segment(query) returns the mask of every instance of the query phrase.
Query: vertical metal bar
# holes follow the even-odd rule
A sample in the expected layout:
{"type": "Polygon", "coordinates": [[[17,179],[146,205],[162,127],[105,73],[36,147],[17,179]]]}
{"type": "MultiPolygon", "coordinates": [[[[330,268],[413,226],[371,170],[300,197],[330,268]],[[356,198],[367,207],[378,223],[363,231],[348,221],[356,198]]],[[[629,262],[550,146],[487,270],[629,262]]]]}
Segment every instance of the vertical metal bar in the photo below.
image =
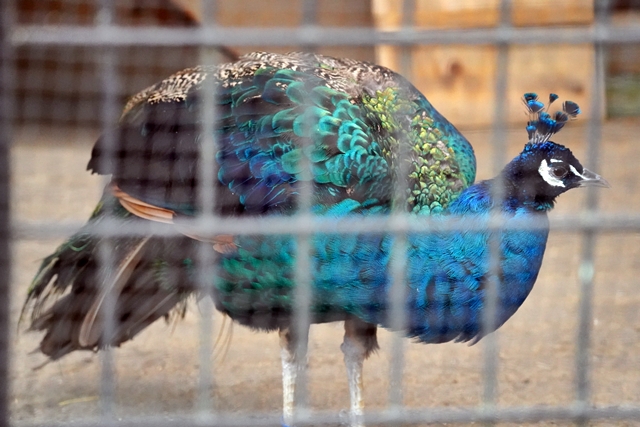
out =
{"type": "MultiPolygon", "coordinates": [[[[585,408],[589,406],[591,395],[591,378],[590,347],[593,306],[594,281],[594,255],[596,239],[595,230],[590,228],[583,231],[581,259],[579,269],[580,292],[579,309],[579,317],[575,357],[576,369],[575,385],[576,389],[576,401],[579,407],[585,408]]],[[[586,165],[593,170],[598,170],[599,152],[599,146],[601,137],[603,110],[605,48],[600,41],[594,44],[594,56],[595,64],[592,84],[590,117],[588,123],[586,165]]],[[[608,0],[604,0],[595,2],[596,10],[596,29],[603,29],[608,24],[608,0]]],[[[587,212],[596,213],[598,209],[598,197],[599,193],[596,188],[588,187],[585,208],[587,212]]],[[[577,421],[578,425],[586,425],[589,420],[580,418],[577,421]]]]}
{"type": "Polygon", "coordinates": [[[318,5],[317,0],[302,0],[302,26],[313,26],[317,25],[318,5]]]}
{"type": "MultiPolygon", "coordinates": [[[[404,396],[403,381],[403,376],[405,361],[405,350],[406,340],[404,336],[404,330],[406,326],[406,287],[407,241],[405,233],[399,233],[393,236],[394,240],[390,269],[391,285],[389,299],[391,324],[391,329],[397,331],[392,338],[389,372],[389,391],[388,400],[389,410],[399,412],[402,408],[404,396]]],[[[408,184],[407,180],[409,163],[403,160],[410,157],[408,144],[398,144],[396,179],[394,185],[394,193],[397,203],[394,203],[394,213],[400,214],[405,213],[404,195],[408,184]]],[[[400,72],[408,81],[412,80],[412,45],[400,45],[400,72]]],[[[415,26],[415,12],[416,4],[415,0],[403,0],[402,13],[402,29],[415,26]]]]}
{"type": "MultiPolygon", "coordinates": [[[[294,334],[297,340],[296,347],[296,357],[298,368],[295,383],[294,408],[294,419],[308,415],[309,409],[308,377],[307,366],[309,329],[311,322],[311,306],[313,297],[312,284],[312,273],[313,265],[311,257],[312,243],[312,234],[296,235],[296,254],[294,303],[295,304],[293,316],[294,334]]],[[[313,190],[311,167],[310,161],[305,154],[300,159],[300,171],[298,185],[297,215],[305,221],[310,217],[312,204],[313,190]]],[[[318,5],[316,0],[302,0],[302,27],[314,27],[317,23],[318,5]]],[[[303,50],[311,52],[316,48],[312,45],[302,45],[303,50]]],[[[303,152],[307,152],[306,147],[300,147],[303,152]]]]}
{"type": "MultiPolygon", "coordinates": [[[[312,272],[313,266],[311,258],[312,243],[311,245],[312,234],[296,235],[296,261],[294,275],[295,288],[293,301],[292,332],[296,338],[295,358],[298,369],[295,380],[294,409],[294,419],[305,417],[309,412],[308,374],[307,369],[309,329],[311,324],[312,282],[312,272]]],[[[298,195],[296,215],[305,221],[309,216],[311,211],[313,192],[311,165],[307,156],[303,155],[300,159],[300,172],[297,188],[298,195]]],[[[302,14],[301,27],[315,27],[317,21],[318,5],[316,0],[301,0],[302,14]]],[[[311,52],[315,51],[315,46],[308,44],[301,45],[303,51],[311,52]]],[[[303,152],[307,152],[306,147],[300,147],[303,152]]]]}
{"type": "MultiPolygon", "coordinates": [[[[301,0],[302,13],[301,28],[312,28],[317,25],[318,7],[318,0],[301,0]]],[[[316,45],[305,42],[301,46],[302,51],[309,52],[314,52],[318,46],[316,45]]]]}
{"type": "MultiPolygon", "coordinates": [[[[113,350],[110,347],[115,331],[114,315],[116,302],[112,289],[104,288],[105,295],[103,309],[100,314],[103,325],[102,344],[106,347],[100,352],[101,367],[100,400],[103,420],[105,424],[111,424],[115,419],[115,398],[116,388],[113,350]]],[[[103,162],[109,162],[114,153],[115,141],[115,126],[118,117],[117,98],[119,84],[116,67],[117,55],[114,47],[105,46],[100,52],[100,59],[99,63],[103,97],[101,112],[101,118],[102,136],[106,150],[103,162]]],[[[101,273],[101,281],[105,286],[112,276],[114,270],[113,243],[114,237],[101,238],[98,256],[101,273]]],[[[113,23],[115,15],[115,9],[114,2],[110,0],[100,0],[96,21],[98,28],[108,36],[114,31],[113,23]]]]}
{"type": "MultiPolygon", "coordinates": [[[[307,416],[308,412],[308,378],[307,365],[309,329],[311,321],[312,283],[311,239],[313,235],[307,234],[297,235],[295,278],[293,325],[293,331],[297,340],[295,354],[298,369],[295,382],[294,409],[294,418],[307,416]]],[[[298,215],[308,219],[312,190],[309,163],[303,155],[306,161],[301,160],[302,173],[300,175],[302,185],[298,186],[299,190],[299,200],[298,215]]]]}
{"type": "Polygon", "coordinates": [[[390,269],[390,275],[391,283],[389,299],[391,322],[391,329],[397,332],[392,337],[389,373],[389,384],[388,409],[396,413],[400,413],[404,401],[403,377],[405,361],[405,350],[406,340],[404,332],[406,325],[406,288],[405,283],[406,279],[407,253],[407,240],[405,235],[399,233],[394,236],[390,269]]]}
{"type": "MultiPolygon", "coordinates": [[[[489,333],[496,329],[498,306],[498,292],[500,272],[500,245],[502,230],[493,227],[498,226],[504,192],[504,186],[502,180],[496,180],[497,185],[492,189],[494,199],[501,202],[495,204],[492,214],[492,231],[489,242],[490,268],[490,275],[484,300],[483,325],[485,332],[490,332],[484,337],[483,370],[483,406],[488,410],[495,407],[498,393],[498,385],[497,376],[499,360],[499,345],[497,332],[489,333]]],[[[509,45],[507,41],[497,44],[497,57],[495,87],[495,108],[493,124],[493,141],[494,175],[498,174],[505,163],[504,154],[506,150],[506,131],[505,127],[506,107],[505,99],[508,86],[508,53],[509,45]]],[[[499,28],[508,28],[511,24],[511,0],[500,0],[500,17],[499,28]]]]}
{"type": "MultiPolygon", "coordinates": [[[[199,338],[199,370],[196,407],[198,420],[204,424],[212,422],[214,417],[213,394],[213,368],[212,364],[213,344],[213,303],[211,298],[212,294],[213,281],[215,276],[215,259],[211,245],[200,245],[197,255],[198,275],[198,283],[201,292],[205,297],[200,301],[199,338]]],[[[200,209],[198,219],[201,225],[205,226],[215,224],[215,201],[214,168],[217,149],[217,143],[214,126],[216,119],[215,82],[212,75],[202,83],[200,91],[201,95],[199,100],[200,142],[198,178],[199,182],[197,198],[200,209]]],[[[201,31],[214,31],[216,24],[217,0],[206,0],[201,2],[202,10],[201,31]]],[[[201,64],[208,67],[213,67],[219,63],[218,53],[215,48],[202,46],[199,53],[201,64]]]]}
{"type": "Polygon", "coordinates": [[[0,299],[0,427],[9,427],[9,349],[10,341],[9,337],[11,288],[11,222],[10,209],[10,174],[11,170],[10,157],[10,150],[12,134],[13,86],[13,51],[10,39],[10,34],[14,24],[13,1],[3,1],[0,6],[0,13],[2,21],[0,27],[0,295],[3,295],[0,299]]]}

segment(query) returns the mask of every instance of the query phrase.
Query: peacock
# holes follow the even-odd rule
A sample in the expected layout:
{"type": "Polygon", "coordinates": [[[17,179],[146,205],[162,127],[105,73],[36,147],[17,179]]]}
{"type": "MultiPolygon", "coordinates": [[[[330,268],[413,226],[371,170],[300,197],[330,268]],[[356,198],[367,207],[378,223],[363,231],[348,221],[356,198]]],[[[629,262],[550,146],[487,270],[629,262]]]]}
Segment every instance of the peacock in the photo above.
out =
{"type": "MultiPolygon", "coordinates": [[[[294,320],[297,238],[288,234],[204,235],[184,221],[202,215],[227,218],[290,217],[306,207],[300,189],[306,185],[311,191],[310,214],[331,220],[404,212],[417,220],[429,219],[429,229],[407,235],[404,295],[404,334],[425,343],[474,342],[503,324],[526,299],[538,275],[548,234],[547,215],[557,196],[574,187],[592,185],[609,186],[602,177],[584,168],[568,149],[549,139],[581,111],[569,100],[553,116],[533,92],[523,98],[530,116],[526,148],[494,179],[475,183],[476,161],[471,144],[404,77],[375,64],[308,53],[273,54],[260,52],[246,55],[234,63],[185,69],[133,96],[126,104],[115,132],[96,141],[87,169],[112,178],[87,224],[44,260],[29,289],[22,314],[30,313],[30,329],[45,332],[39,349],[53,361],[75,350],[93,350],[122,344],[159,318],[183,314],[190,295],[211,296],[217,309],[239,323],[260,330],[279,332],[283,367],[283,424],[293,424],[296,373],[304,357],[295,353],[301,338],[294,320]],[[489,329],[482,324],[485,288],[490,276],[489,242],[496,231],[489,229],[488,218],[497,212],[503,217],[506,229],[498,233],[500,257],[496,318],[489,329]],[[214,254],[210,288],[200,286],[204,247],[214,254]],[[110,236],[98,232],[115,220],[136,234],[110,236]],[[107,294],[113,297],[114,314],[110,329],[103,322],[107,294]],[[212,127],[203,126],[205,103],[213,104],[212,127]],[[538,226],[521,230],[508,225],[531,220],[538,226]],[[447,226],[450,217],[459,219],[459,230],[447,226]],[[214,138],[205,138],[201,130],[210,129],[214,138]],[[111,265],[104,266],[106,244],[111,265]],[[145,227],[150,221],[158,223],[156,228],[145,227]]],[[[343,350],[351,398],[350,425],[363,426],[362,373],[364,360],[377,349],[376,327],[396,328],[390,316],[390,272],[394,236],[383,232],[345,234],[316,232],[310,236],[311,274],[310,323],[344,321],[343,350]]]]}

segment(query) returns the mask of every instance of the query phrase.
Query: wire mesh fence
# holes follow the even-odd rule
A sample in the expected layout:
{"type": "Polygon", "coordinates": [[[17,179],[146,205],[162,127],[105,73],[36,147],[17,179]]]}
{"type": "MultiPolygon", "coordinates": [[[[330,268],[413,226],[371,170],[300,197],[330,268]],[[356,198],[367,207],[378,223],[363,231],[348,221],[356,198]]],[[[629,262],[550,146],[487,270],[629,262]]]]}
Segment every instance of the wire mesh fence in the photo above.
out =
{"type": "MultiPolygon", "coordinates": [[[[591,191],[562,202],[551,216],[551,236],[543,270],[532,298],[504,328],[469,349],[461,344],[417,345],[394,333],[381,334],[381,355],[368,360],[365,420],[367,425],[451,423],[560,423],[633,425],[640,421],[640,373],[637,282],[640,220],[635,139],[640,128],[632,121],[604,121],[605,63],[609,46],[640,43],[640,23],[612,24],[610,2],[595,2],[593,23],[586,26],[519,26],[512,23],[516,2],[501,0],[495,25],[484,28],[424,29],[414,22],[426,2],[405,0],[396,4],[403,21],[396,30],[377,29],[370,19],[370,2],[303,0],[252,14],[228,1],[183,2],[62,0],[57,2],[3,2],[0,148],[0,235],[1,288],[6,296],[0,302],[0,425],[211,425],[226,426],[279,425],[281,398],[277,345],[272,336],[236,329],[226,361],[213,357],[220,344],[215,337],[223,322],[208,299],[191,302],[188,314],[172,335],[164,325],[155,325],[119,350],[102,350],[98,356],[73,355],[34,371],[33,356],[25,356],[39,337],[13,336],[26,290],[39,262],[56,244],[80,229],[107,181],[80,171],[98,134],[107,148],[106,165],[115,155],[117,124],[126,97],[185,67],[230,62],[237,53],[254,50],[306,50],[375,61],[378,45],[400,47],[399,71],[410,79],[415,72],[413,49],[418,46],[495,46],[495,71],[492,75],[492,128],[464,130],[477,153],[480,177],[494,176],[523,145],[523,128],[511,129],[507,123],[510,52],[514,45],[592,45],[594,63],[574,65],[594,68],[588,86],[576,89],[589,100],[584,126],[563,131],[566,141],[590,169],[600,171],[613,183],[612,195],[591,191]]],[[[193,233],[205,236],[293,235],[296,239],[294,326],[297,336],[307,335],[312,295],[312,237],[318,233],[389,233],[394,236],[390,303],[397,330],[406,320],[403,311],[407,236],[432,229],[457,230],[462,227],[505,231],[504,218],[496,214],[485,223],[471,224],[456,217],[445,223],[400,212],[337,220],[312,214],[313,186],[300,185],[296,216],[226,217],[216,213],[215,168],[202,166],[197,197],[202,214],[179,224],[193,233]]],[[[298,352],[309,356],[309,366],[298,373],[295,416],[299,425],[333,425],[348,422],[346,385],[336,386],[343,376],[336,339],[343,331],[329,323],[298,342],[298,352]]],[[[86,230],[106,238],[97,255],[105,278],[117,268],[117,238],[183,238],[183,234],[153,222],[128,222],[109,217],[86,230]]],[[[214,137],[218,111],[213,97],[199,101],[200,165],[215,165],[218,143],[214,137]]],[[[197,288],[207,293],[216,268],[210,246],[202,245],[195,256],[197,288]]],[[[107,291],[106,298],[105,336],[114,334],[114,298],[107,291]]],[[[520,230],[539,230],[545,223],[525,220],[511,225],[520,230]]],[[[548,79],[554,79],[554,67],[549,63],[548,79]]],[[[406,184],[400,178],[393,184],[402,189],[406,184]]]]}

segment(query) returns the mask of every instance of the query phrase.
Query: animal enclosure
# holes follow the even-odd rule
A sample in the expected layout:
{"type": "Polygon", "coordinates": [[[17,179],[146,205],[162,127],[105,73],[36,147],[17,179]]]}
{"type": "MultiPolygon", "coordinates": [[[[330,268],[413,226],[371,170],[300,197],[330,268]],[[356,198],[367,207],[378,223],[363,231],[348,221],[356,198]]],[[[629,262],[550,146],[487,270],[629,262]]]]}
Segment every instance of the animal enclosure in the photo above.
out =
{"type": "MultiPolygon", "coordinates": [[[[184,319],[158,320],[121,347],[101,352],[77,351],[50,363],[37,349],[43,334],[25,331],[28,321],[18,325],[22,306],[40,263],[89,219],[109,178],[85,171],[93,145],[100,136],[112,133],[127,97],[186,67],[230,62],[235,55],[258,50],[281,52],[300,50],[381,63],[403,74],[470,140],[477,158],[477,181],[495,176],[527,143],[525,108],[520,101],[523,92],[537,91],[544,99],[550,91],[579,102],[583,113],[552,139],[570,148],[586,167],[601,174],[612,186],[608,189],[578,188],[561,197],[550,215],[551,231],[540,274],[528,299],[505,325],[473,346],[459,343],[421,344],[382,328],[378,330],[380,349],[364,363],[365,425],[473,425],[483,422],[505,425],[556,425],[631,426],[640,424],[640,175],[638,166],[640,125],[636,118],[606,117],[607,52],[622,46],[630,50],[640,42],[640,26],[635,20],[611,19],[612,14],[634,13],[614,7],[620,2],[555,2],[561,13],[529,21],[530,12],[554,6],[543,0],[465,2],[304,0],[283,2],[124,0],[89,2],[82,0],[3,2],[1,105],[2,162],[0,178],[3,243],[0,256],[4,271],[0,283],[5,295],[0,314],[0,426],[187,426],[281,426],[282,374],[277,333],[258,333],[222,317],[207,299],[189,298],[184,319]],[[244,10],[252,5],[256,11],[250,18],[244,10]]],[[[340,347],[344,331],[341,322],[311,325],[306,369],[297,407],[302,409],[299,425],[334,426],[348,423],[349,393],[340,347]]],[[[291,233],[303,242],[322,221],[304,216],[275,222],[255,217],[250,233],[291,233]]],[[[407,215],[397,214],[392,221],[364,221],[359,230],[405,236],[417,230],[407,215]]],[[[402,268],[394,269],[394,280],[404,281],[402,268]]],[[[296,272],[304,283],[305,270],[296,272]]],[[[116,227],[103,231],[118,235],[116,227]]]]}

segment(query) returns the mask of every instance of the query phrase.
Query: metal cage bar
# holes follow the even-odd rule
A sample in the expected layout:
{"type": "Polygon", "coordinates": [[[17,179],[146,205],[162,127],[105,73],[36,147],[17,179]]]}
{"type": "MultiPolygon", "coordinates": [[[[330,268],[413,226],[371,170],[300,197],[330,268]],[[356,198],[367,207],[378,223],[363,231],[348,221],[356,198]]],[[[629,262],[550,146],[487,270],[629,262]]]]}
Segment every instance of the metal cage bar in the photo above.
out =
{"type": "Polygon", "coordinates": [[[77,26],[49,26],[19,25],[11,31],[11,41],[14,46],[33,45],[47,46],[52,45],[95,46],[105,45],[124,46],[220,46],[233,39],[235,44],[245,46],[267,45],[280,46],[290,46],[293,40],[302,45],[322,45],[343,46],[354,45],[373,46],[382,44],[395,45],[438,45],[461,44],[472,45],[508,43],[526,45],[531,44],[640,43],[640,28],[634,25],[619,26],[596,24],[589,28],[560,27],[556,28],[515,27],[462,30],[440,30],[406,29],[394,31],[382,31],[369,28],[330,27],[268,28],[219,27],[214,29],[200,28],[195,29],[167,28],[160,31],[155,27],[135,27],[113,26],[113,33],[106,34],[93,27],[77,26]]]}
{"type": "MultiPolygon", "coordinates": [[[[201,423],[210,423],[214,421],[217,415],[212,405],[214,377],[212,362],[213,342],[213,304],[210,298],[206,298],[198,302],[201,313],[199,320],[199,350],[198,354],[199,370],[195,413],[201,423]]],[[[201,125],[199,131],[203,149],[199,153],[199,162],[203,165],[213,164],[218,145],[213,131],[217,113],[213,97],[206,97],[199,100],[201,125]]],[[[198,170],[198,178],[205,184],[200,186],[197,197],[203,210],[195,220],[203,224],[213,223],[217,221],[214,211],[216,195],[216,189],[213,183],[213,172],[212,168],[203,167],[198,170]]],[[[201,245],[196,255],[200,267],[198,271],[198,285],[203,295],[211,295],[213,284],[211,278],[215,270],[213,259],[212,248],[207,245],[201,245]]],[[[216,17],[217,9],[219,5],[217,0],[202,2],[202,13],[203,21],[200,30],[216,29],[218,25],[216,17]]],[[[198,54],[200,64],[208,66],[218,65],[219,59],[214,49],[209,46],[201,46],[198,54]]],[[[205,79],[205,91],[212,92],[213,83],[205,79]]]]}
{"type": "MultiPolygon", "coordinates": [[[[375,215],[357,220],[346,218],[336,222],[316,217],[306,218],[268,218],[252,219],[238,218],[232,219],[222,218],[214,225],[191,221],[185,221],[180,223],[206,236],[224,230],[229,233],[240,235],[257,234],[267,234],[306,233],[311,225],[316,232],[332,232],[349,234],[379,232],[425,232],[436,223],[431,220],[424,219],[418,222],[414,217],[404,214],[395,214],[387,216],[375,215]]],[[[640,214],[626,214],[582,212],[575,214],[560,214],[551,219],[551,231],[570,232],[592,229],[599,233],[608,233],[640,230],[640,214]]],[[[68,236],[84,224],[79,222],[70,221],[53,224],[40,221],[25,221],[15,220],[12,224],[12,236],[17,239],[31,240],[41,238],[50,239],[68,236]]],[[[105,221],[88,229],[93,232],[107,236],[144,235],[151,233],[161,236],[177,235],[175,231],[151,223],[134,227],[114,221],[105,221]]],[[[511,225],[503,226],[505,230],[514,229],[528,230],[537,229],[545,225],[537,221],[521,221],[514,220],[511,225]]],[[[462,223],[461,219],[453,216],[437,223],[444,230],[456,230],[462,223]]],[[[468,225],[470,231],[487,228],[487,223],[480,222],[468,225]]],[[[499,227],[493,223],[490,227],[499,227]]],[[[500,222],[500,218],[494,222],[500,222]]]]}
{"type": "MultiPolygon", "coordinates": [[[[102,97],[100,122],[102,137],[105,143],[106,151],[103,163],[109,162],[115,155],[115,148],[116,132],[115,125],[118,117],[117,92],[120,82],[116,72],[117,57],[114,48],[109,46],[102,46],[101,49],[99,73],[103,88],[101,92],[102,97]]],[[[116,386],[114,352],[112,348],[107,346],[106,351],[100,351],[100,391],[99,398],[101,410],[101,421],[109,425],[115,418],[116,386]]],[[[113,289],[105,289],[104,308],[100,314],[104,327],[103,341],[107,343],[111,342],[115,332],[115,317],[116,301],[113,289]]],[[[114,243],[112,239],[105,239],[99,242],[98,255],[98,261],[104,278],[106,282],[115,270],[114,249],[114,243]]],[[[101,0],[97,9],[95,18],[97,30],[105,34],[110,33],[115,13],[113,1],[101,0]]]]}
{"type": "MultiPolygon", "coordinates": [[[[594,267],[596,234],[592,228],[584,228],[582,232],[582,246],[579,273],[580,287],[579,320],[576,341],[575,370],[576,403],[581,406],[589,407],[591,399],[591,327],[593,320],[594,276],[594,267]]],[[[604,87],[604,57],[605,53],[602,41],[595,41],[595,73],[592,83],[591,94],[591,114],[589,120],[587,147],[587,161],[590,167],[597,167],[599,159],[599,149],[602,132],[602,111],[604,87]]],[[[595,17],[597,25],[607,26],[608,0],[596,2],[596,10],[595,17]]],[[[598,212],[598,193],[591,187],[587,193],[585,208],[586,212],[598,212]]],[[[585,424],[585,420],[579,420],[580,424],[585,424]]]]}
{"type": "Polygon", "coordinates": [[[10,41],[10,26],[13,16],[12,5],[4,1],[0,6],[0,150],[0,296],[0,427],[6,427],[10,426],[9,407],[9,394],[10,336],[10,302],[12,293],[11,286],[12,267],[11,246],[12,233],[11,224],[11,190],[10,186],[11,178],[10,150],[12,137],[12,121],[13,69],[12,54],[13,50],[10,41]]]}
{"type": "MultiPolygon", "coordinates": [[[[485,409],[480,407],[453,409],[442,408],[412,409],[381,411],[370,410],[365,415],[366,424],[374,426],[387,426],[395,424],[428,423],[469,423],[476,422],[535,423],[545,421],[627,421],[640,419],[640,406],[620,406],[586,407],[579,405],[567,405],[565,406],[534,406],[485,409]]],[[[209,426],[222,427],[269,426],[278,425],[281,416],[270,413],[252,413],[251,415],[237,414],[218,414],[214,422],[204,423],[198,418],[180,416],[164,418],[150,417],[126,418],[117,422],[118,427],[198,427],[209,426]]],[[[341,419],[335,412],[315,411],[312,415],[300,417],[299,422],[303,426],[340,424],[341,419]]],[[[20,423],[19,427],[67,427],[70,423],[54,422],[45,423],[20,423]]],[[[71,424],[75,427],[103,427],[107,425],[99,421],[83,420],[71,424]]]]}

